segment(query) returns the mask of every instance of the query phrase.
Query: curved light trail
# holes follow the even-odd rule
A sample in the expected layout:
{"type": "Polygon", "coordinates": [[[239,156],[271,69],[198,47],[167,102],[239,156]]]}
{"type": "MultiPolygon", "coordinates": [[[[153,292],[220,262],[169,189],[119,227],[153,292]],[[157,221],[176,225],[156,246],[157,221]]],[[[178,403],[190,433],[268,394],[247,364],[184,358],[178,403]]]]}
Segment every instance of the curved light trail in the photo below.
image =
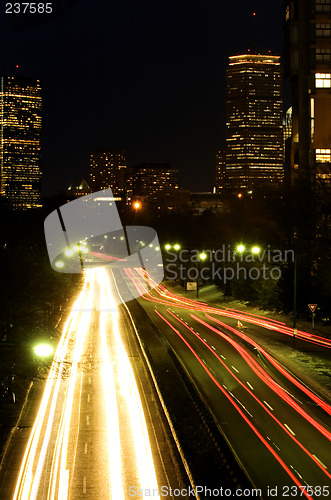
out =
{"type": "MultiPolygon", "coordinates": [[[[278,321],[252,314],[245,314],[240,311],[212,307],[205,303],[180,296],[170,292],[164,286],[156,284],[143,268],[125,269],[126,277],[130,279],[146,303],[146,307],[154,321],[151,310],[174,332],[214,383],[276,460],[292,481],[302,490],[307,484],[299,473],[286,463],[286,449],[281,452],[272,448],[261,431],[267,422],[263,415],[259,415],[258,428],[250,411],[258,405],[263,414],[269,419],[266,428],[270,428],[271,422],[293,443],[293,454],[297,448],[302,456],[302,463],[306,468],[311,460],[311,466],[317,467],[321,475],[325,477],[326,484],[330,484],[331,474],[325,463],[329,463],[325,455],[323,461],[318,458],[314,449],[314,442],[307,440],[304,432],[301,436],[286,424],[287,418],[300,421],[299,427],[307,426],[313,428],[310,434],[316,431],[320,434],[319,445],[322,454],[325,454],[331,440],[330,426],[320,420],[320,416],[315,417],[313,407],[306,411],[303,403],[292,394],[294,388],[300,391],[329,415],[331,415],[331,406],[290,373],[257,343],[241,331],[226,324],[217,317],[221,316],[231,318],[237,321],[245,321],[287,335],[293,336],[293,329],[278,321]],[[214,335],[233,348],[237,352],[240,371],[224,362],[225,358],[217,353],[212,340],[214,335]],[[218,374],[222,380],[225,369],[234,382],[234,387],[239,387],[245,392],[235,395],[217,380],[218,374]],[[247,370],[251,370],[252,376],[261,381],[265,388],[256,382],[262,395],[260,400],[257,390],[248,382],[241,379],[241,372],[248,374],[247,370]],[[209,354],[205,360],[196,348],[199,343],[209,354]],[[273,407],[265,401],[268,390],[273,403],[273,407]],[[266,370],[262,358],[270,362],[271,369],[266,370]],[[260,356],[251,354],[252,348],[257,349],[260,356]],[[210,337],[209,343],[203,337],[207,335],[208,330],[210,337]],[[180,310],[182,310],[186,320],[180,317],[180,310]],[[277,397],[280,401],[281,411],[277,406],[277,397]],[[211,362],[211,358],[215,358],[216,364],[211,362]]],[[[304,332],[299,332],[298,338],[306,342],[316,344],[327,349],[331,347],[331,340],[304,332]]],[[[166,336],[175,350],[181,349],[170,332],[166,336]]],[[[183,356],[190,372],[189,355],[180,350],[183,356]]],[[[314,498],[306,492],[302,492],[308,498],[314,498]]]]}

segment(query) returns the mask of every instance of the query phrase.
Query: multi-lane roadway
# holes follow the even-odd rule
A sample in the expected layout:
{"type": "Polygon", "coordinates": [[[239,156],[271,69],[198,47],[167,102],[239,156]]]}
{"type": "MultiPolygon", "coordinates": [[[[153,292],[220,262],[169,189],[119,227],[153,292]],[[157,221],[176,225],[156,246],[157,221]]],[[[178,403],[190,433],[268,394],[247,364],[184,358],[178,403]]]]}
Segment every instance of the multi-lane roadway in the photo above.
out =
{"type": "MultiPolygon", "coordinates": [[[[239,327],[229,326],[229,318],[251,323],[282,335],[293,335],[293,331],[280,322],[253,315],[244,315],[241,311],[224,310],[176,295],[160,285],[156,285],[143,269],[126,270],[126,278],[132,281],[142,295],[140,301],[152,320],[164,334],[185,367],[236,455],[254,485],[261,489],[263,497],[268,498],[270,491],[277,492],[276,498],[296,497],[301,498],[328,498],[331,490],[331,405],[290,373],[239,327]]],[[[305,342],[312,343],[330,352],[331,344],[329,340],[300,331],[297,335],[305,342]]]]}
{"type": "MultiPolygon", "coordinates": [[[[123,326],[118,307],[118,284],[136,288],[141,296],[139,301],[150,318],[172,347],[255,489],[255,497],[294,498],[329,498],[331,487],[331,405],[289,372],[240,327],[241,320],[284,336],[294,334],[283,323],[253,315],[244,315],[239,311],[225,310],[179,296],[156,284],[143,268],[107,271],[98,268],[86,272],[84,285],[64,326],[39,407],[28,433],[28,438],[17,468],[8,466],[9,473],[0,486],[3,497],[15,500],[63,500],[79,498],[117,500],[132,498],[131,491],[157,492],[162,482],[154,460],[141,397],[121,332],[123,326]],[[240,324],[234,327],[233,320],[240,324]]],[[[297,332],[302,341],[316,345],[330,353],[331,341],[302,332],[297,332]]],[[[145,327],[143,323],[135,325],[137,332],[145,327]]]]}
{"type": "Polygon", "coordinates": [[[114,300],[114,294],[109,277],[104,269],[86,272],[83,288],[66,321],[49,374],[38,412],[34,421],[20,466],[14,479],[12,467],[8,465],[8,476],[1,484],[2,497],[15,500],[60,500],[85,498],[103,500],[121,500],[129,497],[128,491],[157,490],[158,486],[146,422],[135,377],[121,337],[119,313],[114,300]]]}

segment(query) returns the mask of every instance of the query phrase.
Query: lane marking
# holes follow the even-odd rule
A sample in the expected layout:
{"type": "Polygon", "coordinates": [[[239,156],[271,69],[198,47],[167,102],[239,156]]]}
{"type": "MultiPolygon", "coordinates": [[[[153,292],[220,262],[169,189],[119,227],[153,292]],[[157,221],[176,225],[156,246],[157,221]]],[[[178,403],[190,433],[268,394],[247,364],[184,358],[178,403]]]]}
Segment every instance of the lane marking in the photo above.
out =
{"type": "Polygon", "coordinates": [[[84,454],[86,455],[87,454],[87,450],[88,444],[89,443],[85,442],[84,449],[84,454]]]}
{"type": "Polygon", "coordinates": [[[88,427],[90,423],[89,415],[86,416],[87,423],[88,427]]]}
{"type": "Polygon", "coordinates": [[[238,373],[239,373],[239,369],[238,371],[232,364],[231,367],[238,373]]]}
{"type": "Polygon", "coordinates": [[[295,436],[295,434],[291,428],[285,423],[284,424],[284,425],[290,433],[294,436],[295,436]]]}
{"type": "Polygon", "coordinates": [[[268,408],[273,411],[274,409],[273,408],[268,402],[264,400],[265,401],[263,401],[268,408]]]}
{"type": "Polygon", "coordinates": [[[86,484],[87,480],[86,482],[86,477],[83,477],[83,493],[86,493],[86,484]]]}
{"type": "Polygon", "coordinates": [[[90,393],[88,393],[87,397],[87,401],[89,404],[90,400],[90,393]]]}
{"type": "Polygon", "coordinates": [[[215,352],[216,350],[216,349],[212,344],[211,347],[215,352]]]}
{"type": "Polygon", "coordinates": [[[89,377],[89,382],[87,383],[91,384],[91,377],[89,377]]]}
{"type": "Polygon", "coordinates": [[[224,359],[226,359],[221,353],[220,357],[221,355],[222,359],[226,360],[224,359]]]}
{"type": "Polygon", "coordinates": [[[317,456],[313,454],[312,456],[317,460],[320,464],[321,465],[326,469],[327,469],[327,467],[317,456]]]}
{"type": "Polygon", "coordinates": [[[249,386],[251,390],[254,390],[254,388],[248,381],[246,382],[248,386],[249,386]]]}

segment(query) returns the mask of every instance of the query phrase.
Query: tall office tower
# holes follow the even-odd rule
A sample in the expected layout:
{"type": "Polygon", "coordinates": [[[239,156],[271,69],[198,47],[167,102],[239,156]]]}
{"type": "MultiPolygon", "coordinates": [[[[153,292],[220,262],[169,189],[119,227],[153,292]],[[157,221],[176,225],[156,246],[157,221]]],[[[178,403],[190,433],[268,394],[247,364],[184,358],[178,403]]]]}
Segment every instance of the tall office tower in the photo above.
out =
{"type": "Polygon", "coordinates": [[[292,134],[290,140],[286,140],[286,169],[287,179],[292,183],[299,179],[311,187],[331,187],[331,4],[330,0],[285,0],[285,77],[292,83],[292,134]]]}
{"type": "Polygon", "coordinates": [[[221,149],[223,150],[219,150],[216,154],[215,175],[215,184],[214,189],[215,193],[220,193],[224,190],[226,182],[225,177],[225,149],[221,149]]]}
{"type": "Polygon", "coordinates": [[[93,192],[103,189],[111,188],[115,197],[121,197],[125,195],[125,184],[126,162],[126,154],[125,150],[109,149],[106,151],[96,151],[91,154],[90,159],[90,181],[89,183],[93,192]]]}
{"type": "Polygon", "coordinates": [[[178,191],[178,182],[179,170],[171,167],[170,163],[152,162],[146,162],[138,165],[134,170],[134,195],[152,202],[156,202],[162,200],[164,202],[171,200],[171,196],[178,191]]]}
{"type": "Polygon", "coordinates": [[[282,91],[280,57],[276,56],[249,53],[244,55],[230,56],[227,70],[226,91],[226,168],[227,188],[234,193],[261,190],[266,187],[276,188],[281,187],[284,175],[283,160],[282,110],[282,91]]]}
{"type": "Polygon", "coordinates": [[[41,173],[40,166],[41,148],[40,144],[41,130],[41,111],[42,107],[41,88],[39,80],[20,77],[6,76],[1,78],[0,101],[0,142],[1,196],[5,198],[9,208],[16,210],[41,207],[40,189],[41,173]]]}

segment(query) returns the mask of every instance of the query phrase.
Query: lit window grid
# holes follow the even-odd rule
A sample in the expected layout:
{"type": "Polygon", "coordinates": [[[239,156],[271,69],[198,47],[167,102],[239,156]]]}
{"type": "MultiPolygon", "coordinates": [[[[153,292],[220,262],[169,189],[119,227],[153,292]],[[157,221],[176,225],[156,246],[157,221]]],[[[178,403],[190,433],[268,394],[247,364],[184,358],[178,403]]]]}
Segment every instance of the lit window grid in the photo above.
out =
{"type": "Polygon", "coordinates": [[[330,12],[331,8],[330,0],[315,0],[315,11],[319,13],[326,13],[330,12]]]}
{"type": "Polygon", "coordinates": [[[316,73],[315,76],[315,87],[318,88],[331,88],[331,73],[316,73]]]}
{"type": "Polygon", "coordinates": [[[327,38],[331,36],[331,24],[329,23],[316,23],[315,28],[315,33],[316,37],[321,38],[322,36],[322,38],[326,37],[327,38]]]}
{"type": "Polygon", "coordinates": [[[315,152],[315,158],[317,163],[330,163],[331,161],[331,149],[316,149],[315,152]]]}

